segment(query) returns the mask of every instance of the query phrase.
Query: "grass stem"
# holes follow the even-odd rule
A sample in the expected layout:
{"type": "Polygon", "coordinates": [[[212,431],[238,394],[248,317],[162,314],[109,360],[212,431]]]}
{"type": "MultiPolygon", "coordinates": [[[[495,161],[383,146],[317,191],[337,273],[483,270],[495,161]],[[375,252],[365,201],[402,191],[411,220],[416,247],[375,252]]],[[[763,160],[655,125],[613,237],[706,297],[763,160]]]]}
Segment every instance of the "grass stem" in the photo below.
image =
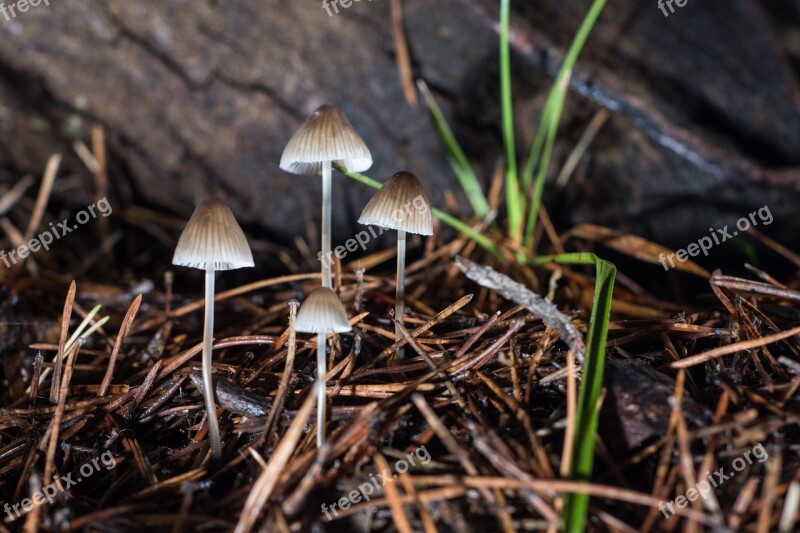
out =
{"type": "Polygon", "coordinates": [[[510,11],[511,0],[501,0],[500,9],[500,83],[503,139],[506,156],[506,163],[505,186],[508,229],[509,238],[516,243],[522,242],[522,226],[524,203],[520,190],[518,174],[513,115],[513,99],[512,94],[509,37],[510,11]]]}

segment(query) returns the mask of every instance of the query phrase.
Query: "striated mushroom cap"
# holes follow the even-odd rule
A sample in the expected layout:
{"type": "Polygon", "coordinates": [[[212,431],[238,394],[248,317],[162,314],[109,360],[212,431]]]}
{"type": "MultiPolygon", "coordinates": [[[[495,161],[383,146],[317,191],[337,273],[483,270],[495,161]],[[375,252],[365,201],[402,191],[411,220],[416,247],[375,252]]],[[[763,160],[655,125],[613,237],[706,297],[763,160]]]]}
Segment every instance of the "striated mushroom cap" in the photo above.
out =
{"type": "Polygon", "coordinates": [[[176,265],[205,269],[210,265],[216,270],[227,270],[254,266],[251,250],[244,234],[227,204],[217,199],[207,199],[197,207],[183,230],[175,250],[172,263],[176,265]]]}
{"type": "Polygon", "coordinates": [[[280,168],[294,174],[309,175],[320,174],[324,161],[339,162],[352,172],[361,172],[371,168],[373,160],[369,149],[341,110],[333,104],[324,104],[317,109],[303,124],[289,141],[281,157],[280,168]]]}
{"type": "Polygon", "coordinates": [[[431,235],[433,231],[433,226],[430,202],[427,194],[414,174],[405,171],[401,171],[392,176],[375,194],[369,201],[363,210],[358,222],[367,225],[371,225],[423,235],[431,235]]]}
{"type": "Polygon", "coordinates": [[[338,297],[330,288],[320,287],[311,292],[306,298],[298,311],[295,323],[295,330],[299,332],[320,334],[348,332],[352,330],[348,320],[346,312],[338,297]]]}

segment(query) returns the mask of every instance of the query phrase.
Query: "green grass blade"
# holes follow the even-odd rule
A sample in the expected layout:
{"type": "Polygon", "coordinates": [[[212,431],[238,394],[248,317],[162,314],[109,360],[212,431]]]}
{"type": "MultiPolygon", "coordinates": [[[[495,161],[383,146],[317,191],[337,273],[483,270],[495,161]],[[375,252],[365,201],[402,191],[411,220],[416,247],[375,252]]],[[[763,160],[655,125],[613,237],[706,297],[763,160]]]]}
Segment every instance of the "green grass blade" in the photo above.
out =
{"type": "MultiPolygon", "coordinates": [[[[440,220],[455,230],[464,234],[474,241],[483,248],[500,260],[504,260],[503,256],[492,240],[459,219],[447,213],[436,208],[432,208],[432,214],[440,220]]],[[[334,163],[334,167],[339,171],[352,179],[375,189],[381,189],[382,183],[367,176],[359,173],[351,172],[340,164],[334,163]]]]}
{"type": "Polygon", "coordinates": [[[94,318],[99,312],[102,307],[103,306],[98,304],[89,311],[86,316],[66,342],[63,354],[66,355],[74,344],[85,332],[94,318]]]}
{"type": "Polygon", "coordinates": [[[560,92],[564,94],[569,85],[562,82],[570,74],[578,57],[584,46],[586,41],[602,11],[607,0],[594,0],[590,9],[579,28],[555,80],[545,105],[534,142],[522,175],[522,182],[524,186],[528,186],[532,179],[537,161],[541,150],[543,139],[540,138],[545,126],[560,118],[551,116],[551,110],[555,104],[556,94],[560,92]]]}
{"type": "Polygon", "coordinates": [[[521,182],[527,192],[537,168],[536,177],[525,229],[525,244],[527,248],[533,248],[533,237],[538,217],[539,207],[550,162],[550,158],[573,68],[576,61],[605,5],[607,0],[594,0],[577,33],[563,62],[547,100],[533,144],[525,167],[522,174],[521,182]]]}
{"type": "Polygon", "coordinates": [[[522,173],[521,179],[522,185],[527,192],[530,187],[531,181],[537,164],[539,155],[541,153],[547,131],[544,125],[549,123],[549,115],[553,106],[552,103],[555,93],[552,89],[545,103],[537,130],[533,141],[528,159],[522,173]]]}
{"type": "Polygon", "coordinates": [[[447,154],[447,158],[475,214],[480,218],[485,218],[489,212],[489,206],[480,183],[470,163],[450,127],[441,109],[425,83],[420,80],[418,84],[435,127],[444,144],[447,154]]]}
{"type": "Polygon", "coordinates": [[[533,249],[534,234],[539,214],[540,204],[543,192],[560,118],[569,82],[569,75],[563,79],[563,90],[559,90],[552,93],[554,98],[546,116],[554,118],[546,124],[543,147],[541,153],[541,164],[539,165],[527,218],[524,243],[526,248],[533,249]]]}
{"type": "Polygon", "coordinates": [[[503,140],[506,155],[505,191],[506,197],[507,217],[509,236],[514,242],[522,242],[522,226],[524,206],[524,199],[520,191],[517,162],[513,114],[513,99],[512,94],[509,37],[510,9],[511,0],[501,0],[500,9],[500,40],[499,61],[503,140]]]}
{"type": "Polygon", "coordinates": [[[566,264],[570,264],[575,265],[579,264],[590,265],[595,265],[598,260],[597,256],[592,253],[565,253],[563,254],[539,256],[532,258],[526,260],[526,264],[530,266],[536,266],[549,263],[566,264]]]}
{"type": "MultiPolygon", "coordinates": [[[[595,292],[588,336],[587,351],[579,394],[576,418],[575,450],[572,466],[571,479],[578,481],[590,481],[592,474],[595,449],[595,441],[600,409],[598,402],[602,387],[608,327],[616,269],[614,265],[604,260],[597,259],[595,292]]],[[[588,509],[589,496],[584,493],[570,495],[566,500],[564,512],[565,532],[584,532],[588,509]]]]}
{"type": "MultiPolygon", "coordinates": [[[[596,268],[596,278],[594,299],[589,327],[586,353],[578,399],[574,448],[570,478],[575,481],[590,481],[592,474],[595,450],[595,441],[600,407],[598,403],[602,387],[608,327],[616,272],[616,266],[590,253],[576,253],[536,258],[528,264],[542,264],[548,262],[554,262],[564,264],[594,264],[596,268]]],[[[563,514],[565,532],[575,533],[584,531],[588,510],[589,496],[584,493],[577,493],[566,496],[563,514]]]]}

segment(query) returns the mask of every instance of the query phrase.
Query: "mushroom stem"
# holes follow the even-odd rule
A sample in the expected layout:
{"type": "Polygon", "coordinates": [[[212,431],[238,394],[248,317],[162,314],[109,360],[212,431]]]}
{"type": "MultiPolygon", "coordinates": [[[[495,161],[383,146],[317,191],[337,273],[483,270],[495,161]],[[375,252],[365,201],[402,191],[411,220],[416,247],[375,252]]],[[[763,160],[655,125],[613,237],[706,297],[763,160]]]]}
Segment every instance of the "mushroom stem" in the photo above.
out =
{"type": "MultiPolygon", "coordinates": [[[[396,290],[395,319],[399,324],[403,324],[404,308],[404,293],[406,244],[406,231],[402,230],[398,230],[397,235],[397,259],[396,290]]],[[[402,334],[398,325],[395,324],[396,341],[402,340],[402,334]]],[[[397,352],[398,358],[402,358],[404,354],[403,348],[399,348],[397,352]]]]}
{"type": "Polygon", "coordinates": [[[326,405],[326,368],[327,364],[326,349],[326,335],[323,333],[319,333],[317,343],[317,381],[316,385],[317,389],[317,446],[320,450],[324,445],[325,435],[326,405]]]}
{"type": "Polygon", "coordinates": [[[331,264],[330,260],[331,244],[331,183],[332,179],[331,174],[331,161],[324,161],[322,165],[322,206],[321,229],[322,275],[322,286],[332,288],[331,264]]]}
{"type": "Polygon", "coordinates": [[[209,262],[206,269],[205,286],[205,308],[202,365],[202,371],[205,401],[209,431],[209,437],[212,457],[215,461],[221,459],[221,443],[219,427],[216,412],[216,406],[214,398],[214,387],[212,377],[212,349],[214,318],[214,304],[215,282],[213,263],[209,262]]]}

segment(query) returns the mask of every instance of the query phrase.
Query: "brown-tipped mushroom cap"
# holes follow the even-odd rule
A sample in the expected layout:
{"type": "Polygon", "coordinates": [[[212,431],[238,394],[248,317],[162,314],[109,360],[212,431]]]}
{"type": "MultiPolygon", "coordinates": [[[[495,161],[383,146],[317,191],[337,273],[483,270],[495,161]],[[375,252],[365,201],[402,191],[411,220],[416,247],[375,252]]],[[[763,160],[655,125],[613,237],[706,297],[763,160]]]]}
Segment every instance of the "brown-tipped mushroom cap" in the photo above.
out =
{"type": "Polygon", "coordinates": [[[176,247],[172,263],[176,265],[185,266],[201,269],[206,269],[208,265],[213,265],[214,270],[227,270],[254,266],[251,250],[244,234],[227,204],[217,199],[208,199],[201,203],[195,210],[183,231],[176,247]]]}
{"type": "Polygon", "coordinates": [[[330,288],[320,287],[311,292],[300,307],[295,322],[295,328],[298,332],[322,334],[348,332],[352,329],[349,323],[345,310],[336,294],[330,288]]]}
{"type": "Polygon", "coordinates": [[[433,228],[430,202],[426,192],[415,175],[409,172],[403,171],[392,176],[370,200],[363,210],[358,222],[367,225],[371,225],[423,235],[431,235],[433,228]]]}
{"type": "Polygon", "coordinates": [[[372,157],[368,148],[342,111],[332,104],[324,104],[313,113],[292,137],[284,150],[280,163],[280,168],[294,174],[310,175],[319,174],[325,161],[339,162],[352,172],[363,172],[372,166],[372,157]]]}

